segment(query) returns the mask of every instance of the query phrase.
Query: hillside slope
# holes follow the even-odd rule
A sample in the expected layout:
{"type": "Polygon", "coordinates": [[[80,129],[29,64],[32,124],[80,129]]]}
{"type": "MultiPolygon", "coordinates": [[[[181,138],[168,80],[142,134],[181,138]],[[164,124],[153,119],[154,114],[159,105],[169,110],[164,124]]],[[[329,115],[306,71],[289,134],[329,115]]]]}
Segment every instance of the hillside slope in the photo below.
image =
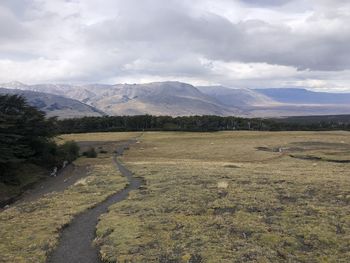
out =
{"type": "Polygon", "coordinates": [[[219,101],[223,104],[229,106],[253,106],[274,105],[278,103],[269,97],[250,89],[233,89],[221,86],[198,86],[197,88],[202,92],[214,98],[219,101]]]}
{"type": "Polygon", "coordinates": [[[128,115],[142,114],[165,115],[179,116],[180,115],[224,115],[243,114],[237,108],[227,107],[221,104],[213,98],[202,93],[196,88],[188,84],[177,82],[160,82],[156,83],[133,85],[126,84],[114,86],[103,94],[89,99],[89,103],[99,108],[108,113],[113,114],[122,113],[128,115]]]}
{"type": "Polygon", "coordinates": [[[31,91],[27,90],[11,89],[0,88],[0,94],[16,94],[21,95],[26,98],[29,104],[45,112],[49,117],[56,116],[60,118],[68,118],[88,116],[102,116],[103,112],[91,106],[85,104],[79,101],[64,97],[52,94],[40,92],[31,91]]]}
{"type": "Polygon", "coordinates": [[[137,115],[142,114],[165,115],[177,116],[184,115],[218,115],[222,116],[231,115],[245,115],[242,111],[235,107],[229,107],[221,103],[214,98],[203,93],[193,86],[185,83],[168,81],[170,82],[157,82],[145,84],[121,84],[113,85],[91,84],[78,86],[70,85],[41,84],[39,85],[27,85],[16,82],[14,86],[25,90],[31,90],[55,94],[78,100],[82,102],[97,108],[110,115],[137,115]]]}
{"type": "Polygon", "coordinates": [[[295,104],[350,104],[350,93],[339,93],[319,92],[311,91],[306,89],[298,88],[270,88],[268,89],[255,89],[254,92],[268,97],[274,100],[282,103],[295,104]]]}

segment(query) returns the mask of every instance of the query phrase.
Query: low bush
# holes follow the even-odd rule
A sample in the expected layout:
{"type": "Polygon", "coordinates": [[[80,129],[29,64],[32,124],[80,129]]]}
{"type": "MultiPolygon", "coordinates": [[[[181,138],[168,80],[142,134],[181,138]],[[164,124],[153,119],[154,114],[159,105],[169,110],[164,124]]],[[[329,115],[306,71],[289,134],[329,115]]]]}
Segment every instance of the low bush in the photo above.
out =
{"type": "Polygon", "coordinates": [[[64,160],[68,160],[66,161],[71,162],[73,161],[79,157],[79,147],[77,143],[73,141],[68,141],[63,144],[59,146],[59,149],[64,158],[64,160]]]}
{"type": "Polygon", "coordinates": [[[83,152],[83,156],[84,156],[88,158],[96,158],[97,156],[97,151],[96,153],[95,148],[92,147],[87,150],[88,151],[83,152]]]}

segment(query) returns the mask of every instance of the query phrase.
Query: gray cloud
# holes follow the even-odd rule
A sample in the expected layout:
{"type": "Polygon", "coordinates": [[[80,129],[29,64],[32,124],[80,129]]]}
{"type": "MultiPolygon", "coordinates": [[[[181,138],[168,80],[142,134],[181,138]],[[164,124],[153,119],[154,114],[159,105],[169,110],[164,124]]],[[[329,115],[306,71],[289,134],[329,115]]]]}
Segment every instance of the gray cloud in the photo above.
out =
{"type": "Polygon", "coordinates": [[[1,8],[1,5],[0,7],[0,40],[5,41],[17,41],[22,38],[27,36],[26,28],[23,25],[20,21],[18,21],[11,11],[5,8],[1,8]]]}
{"type": "Polygon", "coordinates": [[[264,6],[279,6],[284,5],[290,2],[292,0],[240,0],[244,3],[251,4],[251,5],[264,6]]]}
{"type": "MultiPolygon", "coordinates": [[[[210,59],[228,61],[257,62],[292,66],[299,69],[332,70],[348,69],[350,65],[350,54],[348,46],[350,38],[350,26],[344,26],[344,31],[340,34],[336,32],[323,32],[323,24],[317,24],[319,20],[309,22],[316,24],[313,32],[299,32],[284,24],[274,25],[261,20],[250,20],[234,23],[225,18],[215,14],[207,13],[195,16],[183,10],[168,8],[162,11],[158,8],[146,8],[145,13],[140,13],[139,9],[135,10],[129,6],[130,9],[126,8],[116,18],[93,25],[87,30],[91,42],[104,45],[118,46],[122,43],[127,43],[130,47],[142,50],[138,56],[154,56],[153,48],[158,54],[163,51],[163,56],[167,58],[167,53],[181,55],[177,53],[198,53],[210,59]]],[[[344,25],[346,21],[350,21],[348,17],[343,17],[344,25]]]]}
{"type": "Polygon", "coordinates": [[[0,80],[5,81],[12,79],[33,82],[82,81],[107,82],[123,80],[138,81],[169,78],[196,82],[221,83],[245,86],[252,86],[261,84],[282,85],[293,83],[312,85],[309,83],[323,83],[328,87],[336,82],[338,86],[345,87],[350,84],[346,74],[350,69],[350,6],[346,1],[336,0],[305,1],[297,0],[273,0],[259,1],[251,0],[233,1],[223,0],[217,1],[201,0],[187,1],[183,0],[105,1],[97,3],[92,0],[64,1],[60,0],[42,1],[37,0],[25,1],[18,0],[10,1],[4,0],[0,4],[0,80]],[[344,81],[340,81],[342,74],[344,81]]]}

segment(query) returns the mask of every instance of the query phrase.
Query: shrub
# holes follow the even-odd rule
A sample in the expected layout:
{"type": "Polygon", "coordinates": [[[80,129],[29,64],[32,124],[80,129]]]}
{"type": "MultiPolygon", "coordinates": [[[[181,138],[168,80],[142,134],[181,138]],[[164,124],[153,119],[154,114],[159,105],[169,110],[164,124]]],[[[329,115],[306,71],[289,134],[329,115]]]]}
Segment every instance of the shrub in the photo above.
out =
{"type": "Polygon", "coordinates": [[[87,157],[88,158],[96,158],[97,156],[97,152],[96,154],[95,148],[91,147],[92,148],[88,148],[90,149],[84,152],[83,151],[83,155],[87,157]]]}
{"type": "Polygon", "coordinates": [[[75,159],[79,157],[79,147],[76,142],[72,141],[68,141],[63,144],[64,145],[59,146],[60,150],[62,151],[64,155],[64,159],[70,162],[74,161],[75,159]]]}

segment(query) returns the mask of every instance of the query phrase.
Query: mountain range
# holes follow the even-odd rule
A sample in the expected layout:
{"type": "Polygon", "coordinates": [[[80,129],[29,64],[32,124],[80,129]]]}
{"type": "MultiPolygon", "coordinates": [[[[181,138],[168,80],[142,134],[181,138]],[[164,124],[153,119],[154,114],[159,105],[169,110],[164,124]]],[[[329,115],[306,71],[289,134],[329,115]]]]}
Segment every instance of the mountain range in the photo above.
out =
{"type": "Polygon", "coordinates": [[[30,104],[48,113],[49,116],[57,116],[64,118],[87,116],[118,115],[137,115],[144,114],[177,116],[196,115],[214,115],[227,116],[231,115],[247,117],[269,117],[344,114],[350,114],[350,93],[338,93],[316,92],[300,88],[239,89],[234,89],[221,86],[202,86],[196,87],[190,84],[172,81],[141,84],[118,84],[114,85],[96,84],[77,85],[59,84],[48,84],[28,85],[18,82],[0,84],[0,93],[22,94],[30,104]]]}

